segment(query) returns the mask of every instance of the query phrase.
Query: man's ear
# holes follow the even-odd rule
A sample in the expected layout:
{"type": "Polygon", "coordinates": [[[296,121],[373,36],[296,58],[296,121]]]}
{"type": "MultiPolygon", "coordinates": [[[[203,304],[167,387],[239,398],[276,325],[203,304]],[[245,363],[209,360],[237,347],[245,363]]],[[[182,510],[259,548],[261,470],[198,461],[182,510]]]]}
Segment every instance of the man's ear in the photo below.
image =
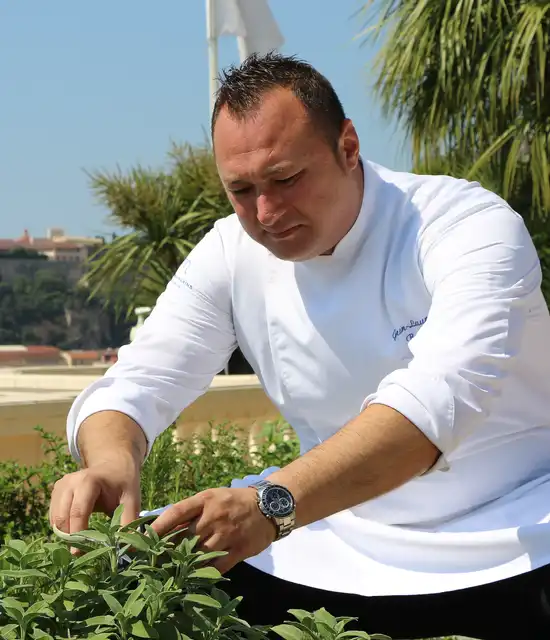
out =
{"type": "Polygon", "coordinates": [[[356,169],[359,162],[360,152],[360,144],[358,135],[354,125],[350,119],[346,119],[343,123],[339,143],[339,153],[342,165],[348,172],[350,172],[356,169]]]}

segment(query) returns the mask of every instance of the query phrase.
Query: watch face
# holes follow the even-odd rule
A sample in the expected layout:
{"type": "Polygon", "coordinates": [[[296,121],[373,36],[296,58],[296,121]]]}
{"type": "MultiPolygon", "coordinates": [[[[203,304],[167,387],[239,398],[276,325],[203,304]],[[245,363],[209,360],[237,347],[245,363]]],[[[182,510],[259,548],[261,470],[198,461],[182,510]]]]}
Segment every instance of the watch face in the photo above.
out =
{"type": "Polygon", "coordinates": [[[288,491],[282,487],[272,486],[267,488],[262,492],[261,504],[265,512],[274,517],[285,517],[289,515],[293,512],[295,507],[293,498],[289,491],[288,491]]]}

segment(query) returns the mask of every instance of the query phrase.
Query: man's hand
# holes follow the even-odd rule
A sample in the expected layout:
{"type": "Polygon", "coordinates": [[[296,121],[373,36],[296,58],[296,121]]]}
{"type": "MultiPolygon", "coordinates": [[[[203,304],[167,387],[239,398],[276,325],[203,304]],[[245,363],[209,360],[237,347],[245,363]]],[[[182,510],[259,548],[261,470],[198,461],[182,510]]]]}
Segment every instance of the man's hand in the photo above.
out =
{"type": "Polygon", "coordinates": [[[88,528],[90,515],[96,511],[112,514],[119,504],[124,504],[121,525],[128,524],[137,518],[140,510],[140,468],[132,456],[115,456],[112,460],[96,464],[88,468],[66,475],[56,482],[52,495],[49,515],[50,523],[66,533],[74,533],[88,528]]]}
{"type": "Polygon", "coordinates": [[[255,488],[218,488],[204,491],[171,506],[156,519],[152,526],[157,533],[162,536],[179,528],[183,525],[189,525],[189,533],[200,537],[200,549],[206,551],[227,551],[227,555],[216,559],[212,564],[223,574],[239,562],[262,552],[275,540],[276,532],[274,524],[260,512],[257,502],[257,494],[255,488]]]}

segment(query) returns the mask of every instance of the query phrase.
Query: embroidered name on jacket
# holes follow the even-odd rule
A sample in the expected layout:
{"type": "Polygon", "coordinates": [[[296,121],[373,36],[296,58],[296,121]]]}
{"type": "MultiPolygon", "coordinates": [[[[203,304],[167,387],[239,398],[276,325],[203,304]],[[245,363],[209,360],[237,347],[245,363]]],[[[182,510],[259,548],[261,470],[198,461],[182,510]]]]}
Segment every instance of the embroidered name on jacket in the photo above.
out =
{"type": "Polygon", "coordinates": [[[411,331],[415,328],[416,330],[423,325],[427,321],[427,316],[419,320],[410,320],[407,325],[403,325],[393,330],[392,336],[394,341],[395,341],[404,333],[408,332],[405,338],[408,343],[414,336],[416,332],[411,331]]]}

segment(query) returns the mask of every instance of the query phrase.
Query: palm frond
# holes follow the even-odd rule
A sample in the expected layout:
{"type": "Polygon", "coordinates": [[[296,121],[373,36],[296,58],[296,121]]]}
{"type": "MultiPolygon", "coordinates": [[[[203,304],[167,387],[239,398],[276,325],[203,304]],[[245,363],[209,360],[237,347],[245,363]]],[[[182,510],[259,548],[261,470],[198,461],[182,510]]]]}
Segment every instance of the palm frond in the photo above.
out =
{"type": "Polygon", "coordinates": [[[154,170],[137,166],[124,173],[118,168],[113,174],[106,171],[88,173],[91,187],[96,197],[110,212],[110,219],[129,232],[115,239],[92,257],[82,283],[88,287],[90,297],[101,296],[106,303],[115,307],[119,313],[130,316],[138,305],[152,306],[179,266],[198,242],[213,226],[216,220],[231,213],[231,207],[219,178],[212,152],[206,147],[194,148],[188,145],[182,146],[173,145],[169,153],[169,170],[154,170]]]}
{"type": "Polygon", "coordinates": [[[382,46],[375,63],[375,90],[386,113],[397,118],[411,137],[414,167],[422,166],[428,171],[437,166],[441,156],[468,158],[473,174],[485,169],[492,173],[500,171],[500,191],[511,198],[527,180],[531,188],[531,214],[544,218],[550,210],[549,140],[550,130],[550,102],[548,98],[550,29],[550,0],[381,0],[377,3],[372,0],[364,4],[362,15],[365,27],[361,37],[371,40],[382,39],[382,46]]]}

